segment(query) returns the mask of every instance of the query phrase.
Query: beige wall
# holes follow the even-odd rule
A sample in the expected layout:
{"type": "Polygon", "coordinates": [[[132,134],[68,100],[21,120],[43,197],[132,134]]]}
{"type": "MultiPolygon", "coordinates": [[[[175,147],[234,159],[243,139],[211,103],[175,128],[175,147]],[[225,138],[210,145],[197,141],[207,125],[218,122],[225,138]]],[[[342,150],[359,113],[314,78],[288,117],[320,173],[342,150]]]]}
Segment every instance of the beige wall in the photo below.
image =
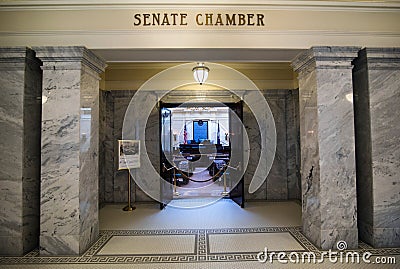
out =
{"type": "MultiPolygon", "coordinates": [[[[137,90],[145,82],[153,76],[162,71],[179,63],[159,63],[110,63],[107,68],[102,80],[104,87],[101,89],[110,90],[137,90]]],[[[297,80],[297,76],[293,70],[289,63],[281,62],[283,63],[222,63],[225,65],[235,69],[247,76],[251,80],[254,82],[259,89],[295,89],[298,87],[297,80]]],[[[212,72],[218,72],[218,70],[212,70],[212,72]]]]}
{"type": "Polygon", "coordinates": [[[74,45],[84,45],[90,48],[220,48],[292,48],[303,49],[318,45],[346,45],[375,47],[400,46],[400,1],[253,1],[219,1],[217,5],[214,0],[201,5],[199,1],[178,1],[170,2],[152,1],[152,7],[148,1],[0,1],[0,42],[3,46],[74,45]],[[142,28],[133,27],[133,14],[140,12],[156,12],[186,12],[190,14],[209,12],[217,13],[234,12],[250,12],[266,14],[265,27],[172,27],[168,29],[158,27],[142,28]]]}

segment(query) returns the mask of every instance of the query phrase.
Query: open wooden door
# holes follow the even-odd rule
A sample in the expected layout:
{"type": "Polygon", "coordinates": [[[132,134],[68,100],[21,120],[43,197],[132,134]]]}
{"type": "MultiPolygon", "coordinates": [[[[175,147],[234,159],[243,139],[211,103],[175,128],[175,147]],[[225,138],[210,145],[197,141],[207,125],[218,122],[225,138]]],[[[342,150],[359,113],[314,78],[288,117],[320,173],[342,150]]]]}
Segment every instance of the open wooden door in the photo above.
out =
{"type": "Polygon", "coordinates": [[[229,116],[229,125],[230,141],[231,151],[230,162],[230,166],[237,169],[229,168],[227,170],[227,176],[230,180],[231,189],[230,190],[230,198],[240,206],[243,208],[245,200],[244,195],[244,177],[241,175],[244,168],[243,165],[243,126],[242,120],[243,118],[243,102],[241,101],[233,104],[229,104],[230,109],[229,116]]]}
{"type": "Polygon", "coordinates": [[[160,193],[160,201],[161,199],[160,208],[163,209],[173,198],[173,190],[172,186],[173,180],[173,169],[169,170],[173,165],[168,161],[173,159],[173,155],[172,141],[171,118],[171,110],[168,109],[162,106],[161,101],[159,105],[160,109],[160,175],[165,180],[161,180],[160,193]]]}

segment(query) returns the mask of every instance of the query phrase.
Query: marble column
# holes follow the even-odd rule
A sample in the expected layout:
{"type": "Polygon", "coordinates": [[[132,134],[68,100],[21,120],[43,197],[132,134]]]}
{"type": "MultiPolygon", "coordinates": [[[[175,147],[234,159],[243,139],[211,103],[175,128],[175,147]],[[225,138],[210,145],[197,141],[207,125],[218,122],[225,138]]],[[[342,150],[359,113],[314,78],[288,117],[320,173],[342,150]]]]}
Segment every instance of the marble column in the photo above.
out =
{"type": "Polygon", "coordinates": [[[39,211],[40,173],[40,135],[41,113],[41,90],[42,72],[40,68],[41,63],[36,57],[33,51],[25,47],[14,47],[12,48],[0,48],[0,83],[1,91],[0,114],[0,236],[0,255],[22,255],[38,246],[39,232],[39,211]]]}
{"type": "Polygon", "coordinates": [[[355,67],[353,73],[355,112],[356,140],[357,182],[358,202],[359,208],[358,217],[360,238],[375,247],[400,247],[400,124],[398,112],[400,101],[400,48],[367,48],[360,51],[358,57],[354,62],[355,67]]]}
{"type": "Polygon", "coordinates": [[[353,104],[348,99],[353,92],[352,81],[352,68],[351,61],[357,56],[358,48],[354,47],[314,47],[297,56],[293,61],[292,65],[299,75],[300,123],[302,199],[302,210],[303,232],[316,246],[322,249],[334,249],[338,241],[343,240],[347,242],[348,248],[355,248],[358,244],[356,192],[354,121],[353,104]]]}
{"type": "Polygon", "coordinates": [[[84,47],[35,47],[37,57],[43,61],[43,81],[42,94],[46,99],[42,107],[42,141],[41,192],[40,241],[40,253],[47,255],[69,255],[82,254],[98,237],[99,233],[98,210],[98,153],[99,103],[99,73],[104,72],[105,62],[84,47]]]}

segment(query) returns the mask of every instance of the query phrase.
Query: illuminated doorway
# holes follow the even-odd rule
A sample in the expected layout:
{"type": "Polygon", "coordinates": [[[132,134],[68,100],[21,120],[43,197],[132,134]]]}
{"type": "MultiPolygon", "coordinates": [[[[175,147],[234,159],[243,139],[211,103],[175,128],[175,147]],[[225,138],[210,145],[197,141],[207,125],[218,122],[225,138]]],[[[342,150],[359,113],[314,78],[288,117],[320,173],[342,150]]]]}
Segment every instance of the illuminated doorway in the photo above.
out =
{"type": "Polygon", "coordinates": [[[244,203],[243,195],[244,191],[243,177],[238,182],[234,180],[235,168],[231,162],[232,153],[236,156],[236,163],[239,155],[243,153],[236,149],[241,142],[240,132],[235,131],[236,120],[241,120],[242,112],[242,102],[224,104],[220,103],[200,103],[160,104],[161,133],[161,173],[164,179],[173,185],[173,199],[208,198],[230,198],[243,207],[244,203]],[[233,149],[231,144],[236,143],[233,149]]]}

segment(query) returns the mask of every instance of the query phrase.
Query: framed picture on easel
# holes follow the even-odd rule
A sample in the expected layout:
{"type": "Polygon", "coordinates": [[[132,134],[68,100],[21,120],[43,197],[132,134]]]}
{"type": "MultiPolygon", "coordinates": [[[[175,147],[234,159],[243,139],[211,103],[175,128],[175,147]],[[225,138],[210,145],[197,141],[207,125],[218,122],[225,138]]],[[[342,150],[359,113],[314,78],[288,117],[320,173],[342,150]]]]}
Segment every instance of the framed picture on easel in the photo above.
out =
{"type": "Polygon", "coordinates": [[[140,140],[118,140],[118,153],[119,151],[118,157],[119,155],[118,162],[118,170],[135,168],[139,168],[140,166],[140,140]]]}

